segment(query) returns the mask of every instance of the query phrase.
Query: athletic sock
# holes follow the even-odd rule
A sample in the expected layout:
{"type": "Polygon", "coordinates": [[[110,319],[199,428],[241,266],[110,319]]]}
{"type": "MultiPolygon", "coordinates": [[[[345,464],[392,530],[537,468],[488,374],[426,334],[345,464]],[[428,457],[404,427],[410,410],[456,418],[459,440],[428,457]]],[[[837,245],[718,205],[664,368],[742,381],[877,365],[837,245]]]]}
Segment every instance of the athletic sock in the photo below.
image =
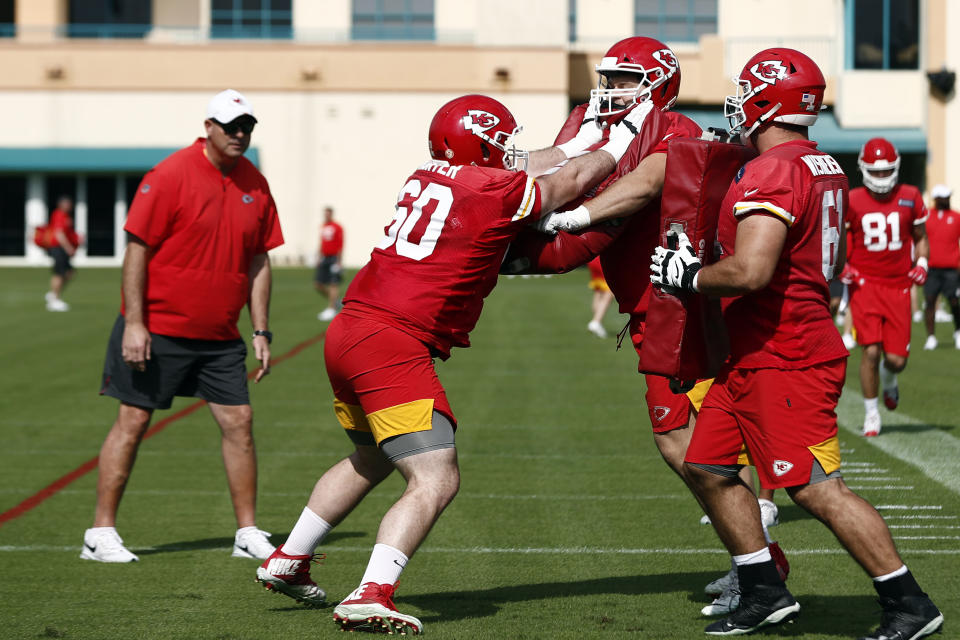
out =
{"type": "Polygon", "coordinates": [[[304,507],[300,517],[281,549],[286,555],[312,555],[316,548],[331,529],[331,525],[307,507],[304,507]]]}
{"type": "Polygon", "coordinates": [[[905,596],[912,596],[925,595],[913,576],[906,566],[902,565],[900,569],[884,576],[879,576],[873,579],[875,588],[878,594],[882,597],[898,599],[905,596]]]}
{"type": "Polygon", "coordinates": [[[408,561],[408,557],[398,549],[378,542],[374,547],[367,567],[360,584],[372,582],[378,584],[395,584],[399,578],[408,561]]]}
{"type": "Polygon", "coordinates": [[[881,363],[879,370],[879,375],[883,390],[891,389],[897,386],[897,375],[886,367],[885,361],[881,363]]]}
{"type": "Polygon", "coordinates": [[[867,415],[876,414],[878,413],[878,398],[864,398],[864,402],[865,410],[867,415]]]}

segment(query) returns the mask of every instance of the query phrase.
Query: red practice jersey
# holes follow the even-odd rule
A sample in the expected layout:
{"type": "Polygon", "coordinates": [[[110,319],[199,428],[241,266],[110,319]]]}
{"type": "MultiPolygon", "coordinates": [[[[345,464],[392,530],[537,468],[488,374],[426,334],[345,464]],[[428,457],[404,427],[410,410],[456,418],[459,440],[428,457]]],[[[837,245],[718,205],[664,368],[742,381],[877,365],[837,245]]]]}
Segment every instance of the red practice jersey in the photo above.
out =
{"type": "Polygon", "coordinates": [[[929,267],[955,269],[960,268],[960,213],[952,210],[934,210],[928,217],[926,221],[926,231],[930,247],[929,267]]]}
{"type": "Polygon", "coordinates": [[[734,254],[737,224],[746,215],[768,215],[776,217],[788,226],[787,238],[771,281],[764,289],[726,301],[724,316],[730,337],[730,366],[742,368],[798,369],[848,356],[829,311],[828,281],[835,276],[844,211],[847,204],[848,181],[838,163],[830,156],[818,150],[813,141],[797,141],[780,144],[747,163],[731,185],[721,206],[718,228],[718,237],[724,256],[734,254]]]}
{"type": "Polygon", "coordinates": [[[911,185],[899,184],[885,197],[878,200],[864,187],[853,189],[849,194],[850,206],[847,216],[852,242],[849,252],[849,262],[868,280],[873,280],[891,286],[910,286],[911,282],[907,275],[913,264],[913,227],[927,220],[927,211],[918,188],[911,185]]]}
{"type": "Polygon", "coordinates": [[[321,238],[320,252],[322,256],[326,257],[339,255],[342,251],[343,245],[343,231],[342,226],[332,220],[322,226],[320,234],[321,238]]]}
{"type": "Polygon", "coordinates": [[[539,187],[526,173],[471,166],[449,166],[441,162],[428,162],[411,175],[399,194],[394,221],[385,228],[385,236],[373,251],[369,263],[353,278],[344,300],[349,309],[379,318],[413,335],[430,346],[444,358],[449,357],[450,347],[469,347],[468,333],[474,328],[482,309],[483,300],[495,286],[500,264],[510,242],[526,224],[539,218],[541,205],[539,187]]]}

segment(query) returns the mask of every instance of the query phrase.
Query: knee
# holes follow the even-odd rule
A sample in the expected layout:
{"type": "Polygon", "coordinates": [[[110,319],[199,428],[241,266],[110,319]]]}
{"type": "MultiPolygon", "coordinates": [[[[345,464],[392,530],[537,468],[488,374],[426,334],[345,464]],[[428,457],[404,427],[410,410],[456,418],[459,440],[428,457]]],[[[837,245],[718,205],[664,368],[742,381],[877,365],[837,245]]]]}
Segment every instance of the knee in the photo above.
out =
{"type": "Polygon", "coordinates": [[[890,371],[894,373],[899,373],[904,369],[907,363],[907,359],[903,356],[892,354],[885,354],[884,359],[884,366],[890,371]]]}

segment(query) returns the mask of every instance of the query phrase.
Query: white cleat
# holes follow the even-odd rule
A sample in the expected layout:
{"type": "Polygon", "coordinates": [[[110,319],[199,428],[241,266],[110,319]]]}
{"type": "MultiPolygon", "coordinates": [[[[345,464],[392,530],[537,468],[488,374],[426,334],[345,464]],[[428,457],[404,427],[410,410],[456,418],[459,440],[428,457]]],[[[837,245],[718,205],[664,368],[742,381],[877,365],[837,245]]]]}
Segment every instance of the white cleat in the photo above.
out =
{"type": "Polygon", "coordinates": [[[844,333],[842,336],[842,340],[845,347],[848,351],[852,351],[857,345],[857,343],[852,334],[848,333],[844,333]]]}
{"type": "Polygon", "coordinates": [[[707,525],[712,524],[712,522],[709,516],[707,515],[703,515],[700,519],[700,524],[703,525],[707,525]]]}
{"type": "Polygon", "coordinates": [[[270,557],[276,549],[267,539],[272,535],[253,526],[243,528],[238,529],[235,535],[235,542],[232,553],[232,557],[266,559],[270,557]]]}
{"type": "Polygon", "coordinates": [[[336,309],[332,308],[327,308],[320,312],[317,317],[319,321],[329,321],[333,320],[338,313],[336,309]]]}
{"type": "Polygon", "coordinates": [[[862,431],[862,435],[866,437],[874,437],[879,435],[882,427],[879,413],[875,413],[866,415],[862,431]]]}
{"type": "Polygon", "coordinates": [[[734,566],[728,573],[705,586],[704,591],[707,595],[718,596],[733,588],[739,588],[739,583],[737,570],[734,566]]]}
{"type": "Polygon", "coordinates": [[[952,322],[952,314],[945,310],[941,309],[937,309],[935,313],[935,323],[945,323],[952,322]]]}
{"type": "Polygon", "coordinates": [[[123,563],[138,562],[138,557],[127,549],[114,527],[89,528],[85,531],[82,551],[80,555],[81,559],[90,560],[107,563],[123,563]]]}
{"type": "Polygon", "coordinates": [[[701,613],[705,616],[714,616],[725,615],[734,611],[739,608],[741,595],[738,586],[732,586],[724,591],[718,596],[708,605],[702,608],[701,613]]]}
{"type": "Polygon", "coordinates": [[[588,331],[600,338],[607,338],[608,334],[600,322],[596,321],[591,321],[587,326],[588,331]]]}
{"type": "Polygon", "coordinates": [[[761,515],[763,525],[768,528],[779,524],[778,509],[777,505],[771,501],[764,499],[758,499],[761,515]]]}
{"type": "Polygon", "coordinates": [[[48,298],[46,302],[46,310],[54,312],[66,312],[70,310],[70,305],[58,298],[52,297],[54,298],[48,298]]]}
{"type": "Polygon", "coordinates": [[[956,349],[960,350],[960,330],[956,330],[953,335],[955,346],[956,349]]]}
{"type": "Polygon", "coordinates": [[[919,323],[923,322],[923,311],[919,310],[915,310],[912,315],[912,319],[913,323],[919,323]]]}
{"type": "Polygon", "coordinates": [[[928,351],[935,350],[938,346],[938,340],[935,335],[929,335],[926,340],[924,344],[923,349],[928,351]]]}

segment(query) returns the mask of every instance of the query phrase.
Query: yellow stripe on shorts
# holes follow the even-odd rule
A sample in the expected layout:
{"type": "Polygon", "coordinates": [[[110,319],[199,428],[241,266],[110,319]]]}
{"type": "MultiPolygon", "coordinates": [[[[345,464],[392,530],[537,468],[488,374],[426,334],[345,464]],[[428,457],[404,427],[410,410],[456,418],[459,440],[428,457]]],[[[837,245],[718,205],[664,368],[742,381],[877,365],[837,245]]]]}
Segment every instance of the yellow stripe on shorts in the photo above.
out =
{"type": "Polygon", "coordinates": [[[389,437],[432,429],[432,415],[435,401],[431,398],[417,400],[376,411],[366,416],[367,421],[377,443],[389,437]]]}
{"type": "Polygon", "coordinates": [[[334,409],[336,417],[344,429],[369,432],[370,430],[366,417],[361,406],[357,405],[348,404],[336,399],[334,401],[334,409]]]}
{"type": "Polygon", "coordinates": [[[694,409],[699,412],[705,397],[714,380],[711,378],[699,382],[686,394],[694,409]]]}
{"type": "Polygon", "coordinates": [[[828,474],[838,470],[841,465],[841,457],[838,436],[834,436],[819,444],[807,447],[823,468],[824,472],[828,474]]]}

